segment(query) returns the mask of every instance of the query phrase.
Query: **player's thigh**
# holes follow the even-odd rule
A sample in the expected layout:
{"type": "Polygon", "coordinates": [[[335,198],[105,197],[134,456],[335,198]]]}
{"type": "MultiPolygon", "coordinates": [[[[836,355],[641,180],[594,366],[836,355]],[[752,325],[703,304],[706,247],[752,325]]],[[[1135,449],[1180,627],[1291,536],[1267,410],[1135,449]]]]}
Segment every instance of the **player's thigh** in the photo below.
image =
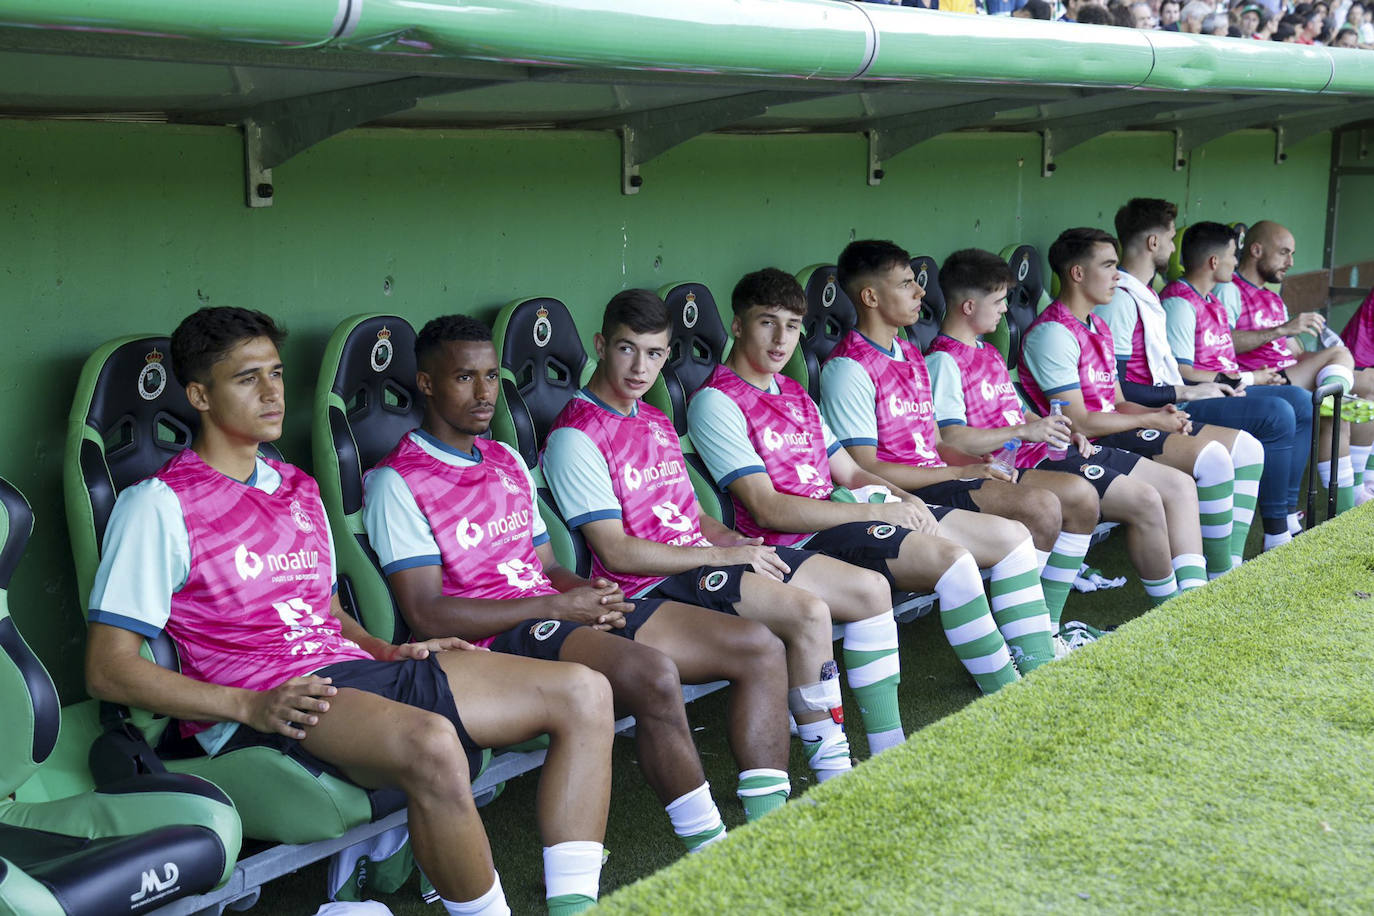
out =
{"type": "Polygon", "coordinates": [[[444,716],[366,691],[345,687],[329,700],[330,707],[315,726],[307,728],[301,746],[312,755],[339,768],[352,780],[369,788],[396,785],[401,775],[414,765],[417,754],[434,753],[436,749],[450,748],[451,766],[466,768],[467,762],[453,724],[444,716]]]}
{"type": "Polygon", "coordinates": [[[1066,521],[1072,516],[1078,514],[1089,515],[1095,520],[1099,510],[1099,498],[1093,485],[1079,475],[1058,471],[1029,469],[1021,471],[1021,479],[1024,485],[1049,491],[1060,501],[1062,515],[1066,521]]]}
{"type": "Polygon", "coordinates": [[[766,663],[775,655],[778,662],[782,660],[781,646],[776,637],[760,622],[723,612],[673,601],[663,603],[639,630],[634,642],[661,652],[676,665],[683,683],[699,683],[724,677],[737,677],[742,669],[766,663]]]}
{"type": "Polygon", "coordinates": [[[824,555],[816,554],[801,562],[789,583],[817,596],[829,607],[832,621],[842,623],[868,618],[891,608],[891,590],[885,577],[879,572],[824,555]]]}
{"type": "Polygon", "coordinates": [[[458,651],[440,653],[438,659],[447,676],[461,720],[472,739],[482,747],[497,747],[523,742],[546,732],[570,711],[584,711],[589,718],[597,718],[598,712],[610,709],[610,688],[603,676],[582,665],[525,658],[503,653],[458,651]]]}
{"type": "Polygon", "coordinates": [[[1166,505],[1189,498],[1196,504],[1196,491],[1194,482],[1190,474],[1161,460],[1140,461],[1128,476],[1133,479],[1147,483],[1157,492],[1166,505]]]}
{"type": "Polygon", "coordinates": [[[1029,532],[1021,523],[999,516],[954,509],[941,519],[937,530],[939,535],[964,547],[971,553],[980,568],[991,566],[1003,559],[1011,549],[1029,537],[1029,532]]]}

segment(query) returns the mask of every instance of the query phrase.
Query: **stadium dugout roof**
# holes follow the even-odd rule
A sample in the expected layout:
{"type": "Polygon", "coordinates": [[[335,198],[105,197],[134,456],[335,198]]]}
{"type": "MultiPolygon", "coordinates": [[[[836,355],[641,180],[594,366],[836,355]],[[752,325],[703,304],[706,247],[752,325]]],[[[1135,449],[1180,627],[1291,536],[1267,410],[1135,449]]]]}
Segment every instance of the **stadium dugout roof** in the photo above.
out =
{"type": "Polygon", "coordinates": [[[622,141],[622,189],[633,194],[641,184],[640,165],[702,132],[862,132],[868,137],[868,182],[881,182],[885,162],[916,144],[954,130],[1035,131],[1042,137],[1042,175],[1053,174],[1056,154],[1109,131],[1172,131],[1176,168],[1201,144],[1239,129],[1274,129],[1278,162],[1287,146],[1325,130],[1374,120],[1374,52],[995,17],[976,17],[830,0],[95,0],[0,0],[0,116],[243,125],[249,203],[270,204],[271,168],[334,134],[356,126],[617,131],[622,141]]]}

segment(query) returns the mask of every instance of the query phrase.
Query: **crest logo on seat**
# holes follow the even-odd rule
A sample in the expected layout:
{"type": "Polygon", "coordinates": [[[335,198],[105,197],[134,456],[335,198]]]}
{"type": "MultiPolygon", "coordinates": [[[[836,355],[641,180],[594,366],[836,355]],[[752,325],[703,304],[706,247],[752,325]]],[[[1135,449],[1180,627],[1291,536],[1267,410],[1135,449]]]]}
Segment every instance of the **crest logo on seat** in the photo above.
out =
{"type": "Polygon", "coordinates": [[[532,333],[534,341],[538,347],[542,348],[548,345],[552,337],[552,328],[547,308],[541,306],[537,311],[532,333]]]}
{"type": "Polygon", "coordinates": [[[682,313],[683,326],[689,329],[694,327],[699,318],[699,310],[694,292],[688,292],[686,298],[682,313]]]}
{"type": "Polygon", "coordinates": [[[138,376],[138,394],[145,400],[155,400],[164,392],[167,381],[167,371],[162,362],[163,354],[155,348],[145,355],[145,364],[138,376]]]}
{"type": "Polygon", "coordinates": [[[929,277],[928,268],[926,265],[922,265],[920,272],[916,278],[916,283],[925,290],[928,286],[929,277]]]}
{"type": "Polygon", "coordinates": [[[370,355],[370,365],[373,371],[379,373],[387,369],[391,363],[394,355],[394,348],[390,340],[392,332],[384,326],[377,334],[377,339],[372,348],[370,355]]]}
{"type": "Polygon", "coordinates": [[[1017,278],[1018,282],[1023,282],[1027,278],[1030,269],[1029,264],[1029,253],[1023,253],[1020,265],[1017,270],[1017,278]]]}
{"type": "Polygon", "coordinates": [[[829,308],[834,304],[837,294],[836,277],[834,273],[827,275],[827,281],[822,292],[822,304],[825,308],[829,308]]]}

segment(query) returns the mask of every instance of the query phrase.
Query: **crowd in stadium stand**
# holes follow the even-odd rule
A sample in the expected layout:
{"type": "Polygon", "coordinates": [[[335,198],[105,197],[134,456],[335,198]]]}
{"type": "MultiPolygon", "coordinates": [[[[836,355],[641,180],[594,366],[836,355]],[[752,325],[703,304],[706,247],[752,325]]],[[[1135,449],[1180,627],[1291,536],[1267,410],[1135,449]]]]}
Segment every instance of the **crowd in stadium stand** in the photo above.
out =
{"type": "Polygon", "coordinates": [[[1007,16],[1115,26],[1138,29],[1172,31],[1335,47],[1374,49],[1374,11],[1361,0],[1331,4],[1322,1],[1295,4],[1284,0],[1094,0],[862,0],[864,2],[922,8],[968,14],[1007,16]]]}

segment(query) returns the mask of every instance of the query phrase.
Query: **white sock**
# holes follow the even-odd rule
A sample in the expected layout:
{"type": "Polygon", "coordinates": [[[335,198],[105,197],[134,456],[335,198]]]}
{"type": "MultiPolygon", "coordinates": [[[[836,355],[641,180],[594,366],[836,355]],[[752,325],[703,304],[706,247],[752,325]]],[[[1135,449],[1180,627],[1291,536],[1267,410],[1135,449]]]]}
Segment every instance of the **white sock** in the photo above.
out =
{"type": "Polygon", "coordinates": [[[510,916],[510,910],[503,892],[498,874],[494,873],[494,881],[492,887],[481,896],[473,900],[464,902],[455,902],[440,898],[440,902],[450,916],[510,916]]]}
{"type": "Polygon", "coordinates": [[[580,895],[596,901],[603,858],[603,844],[592,841],[565,841],[543,849],[544,875],[547,899],[567,895],[580,895]]]}
{"type": "Polygon", "coordinates": [[[1043,576],[1044,571],[1051,555],[1051,551],[1046,551],[1036,548],[1035,551],[1037,567],[1038,572],[1043,576]]]}
{"type": "Polygon", "coordinates": [[[1317,468],[1320,481],[1323,487],[1329,486],[1331,478],[1331,461],[1319,461],[1317,468]]]}
{"type": "Polygon", "coordinates": [[[1302,533],[1302,525],[1299,513],[1290,511],[1287,515],[1287,520],[1288,534],[1295,535],[1302,533]]]}
{"type": "Polygon", "coordinates": [[[1356,486],[1361,486],[1365,481],[1365,473],[1370,455],[1374,450],[1374,444],[1366,445],[1359,445],[1352,442],[1349,447],[1349,451],[1355,478],[1354,482],[1356,486]]]}
{"type": "Polygon", "coordinates": [[[815,722],[798,724],[799,735],[804,745],[820,744],[809,761],[818,782],[822,782],[851,770],[852,766],[847,739],[841,726],[836,723],[828,715],[815,722]]]}
{"type": "Polygon", "coordinates": [[[1328,365],[1318,371],[1315,386],[1318,388],[1332,381],[1337,381],[1342,385],[1343,395],[1348,395],[1352,392],[1354,382],[1353,373],[1350,369],[1339,365],[1328,365]]]}
{"type": "Polygon", "coordinates": [[[1275,547],[1291,542],[1292,538],[1292,534],[1285,532],[1277,534],[1271,534],[1265,533],[1263,539],[1262,550],[1267,551],[1275,547]]]}
{"type": "Polygon", "coordinates": [[[719,831],[690,851],[696,851],[724,837],[725,829],[718,810],[710,794],[708,781],[665,806],[675,833],[679,838],[688,838],[719,831]]]}

